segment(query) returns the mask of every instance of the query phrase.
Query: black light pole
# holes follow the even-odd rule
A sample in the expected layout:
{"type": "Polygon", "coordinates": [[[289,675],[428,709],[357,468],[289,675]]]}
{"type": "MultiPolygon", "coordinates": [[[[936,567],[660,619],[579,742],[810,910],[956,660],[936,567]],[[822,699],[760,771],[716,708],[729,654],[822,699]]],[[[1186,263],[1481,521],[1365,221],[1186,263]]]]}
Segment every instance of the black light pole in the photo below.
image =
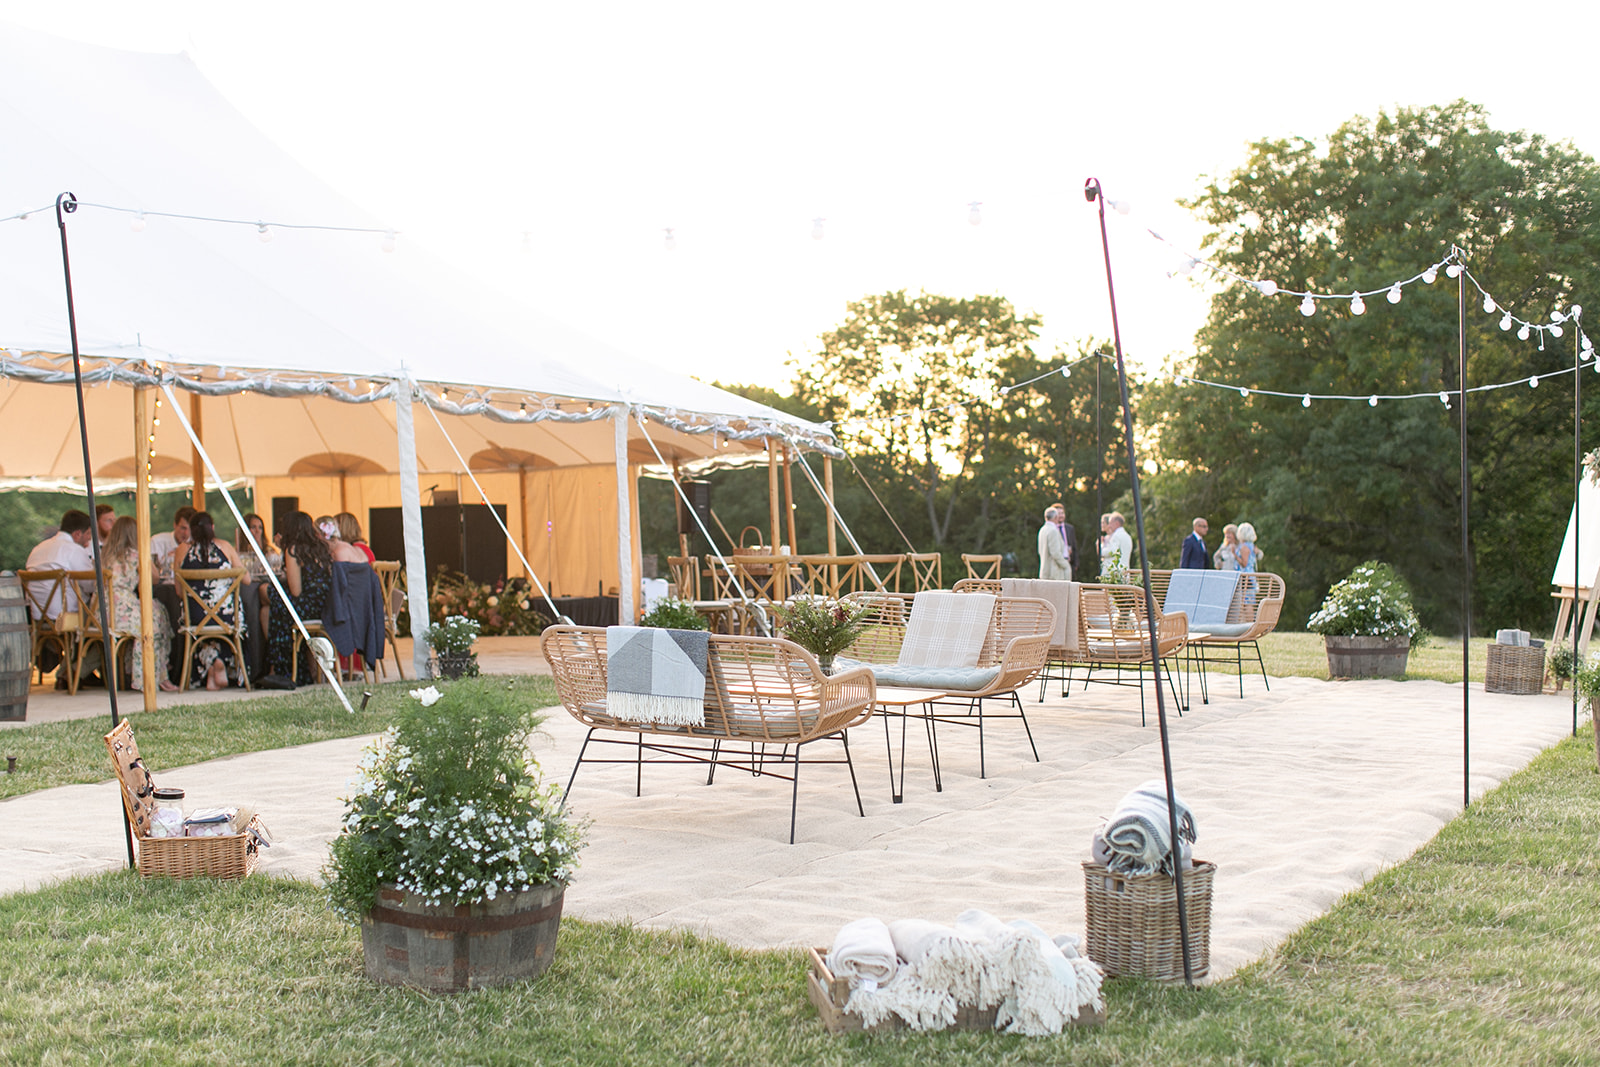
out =
{"type": "MultiPolygon", "coordinates": [[[[1573,662],[1575,669],[1578,663],[1578,618],[1580,601],[1578,593],[1581,570],[1579,565],[1581,540],[1581,508],[1579,504],[1582,463],[1581,434],[1581,414],[1582,348],[1581,307],[1575,305],[1569,313],[1574,323],[1574,458],[1573,475],[1574,497],[1573,525],[1574,529],[1573,662]]],[[[1577,685],[1572,686],[1572,736],[1577,737],[1578,715],[1577,685]]]]}
{"type": "MultiPolygon", "coordinates": [[[[102,670],[109,701],[112,729],[120,723],[117,705],[115,663],[109,655],[111,630],[98,531],[98,525],[87,430],[81,363],[75,317],[65,215],[76,211],[78,204],[72,192],[64,192],[57,197],[55,205],[60,236],[76,392],[76,396],[88,509],[92,522],[91,533],[97,601],[103,648],[107,654],[102,670]]],[[[119,803],[123,816],[129,866],[133,868],[135,861],[132,834],[125,807],[119,803]]],[[[76,665],[67,663],[67,670],[75,669],[76,665]]]]}
{"type": "Polygon", "coordinates": [[[1098,180],[1092,177],[1085,182],[1084,195],[1091,204],[1097,201],[1111,310],[1116,365],[1127,448],[1137,533],[1137,546],[1140,556],[1152,657],[1152,665],[1165,781],[1167,793],[1170,836],[1173,853],[1173,871],[1185,980],[1192,987],[1193,981],[1178,829],[1169,736],[1162,691],[1161,664],[1155,607],[1151,585],[1148,555],[1145,550],[1145,535],[1132,413],[1116,308],[1105,213],[1105,199],[1098,180]]]}
{"type": "MultiPolygon", "coordinates": [[[[1467,428],[1467,357],[1465,335],[1465,294],[1466,272],[1458,261],[1454,266],[1458,283],[1459,400],[1460,480],[1461,491],[1463,670],[1462,693],[1463,749],[1463,810],[1470,806],[1470,643],[1472,628],[1471,595],[1471,561],[1469,531],[1470,479],[1467,428]]],[[[1453,253],[1459,255],[1461,250],[1453,248],[1453,253]]]]}
{"type": "Polygon", "coordinates": [[[1100,530],[1100,518],[1104,513],[1102,497],[1102,474],[1104,463],[1104,458],[1101,429],[1101,364],[1098,353],[1094,364],[1096,368],[1095,397],[1096,460],[1095,485],[1096,515],[1094,520],[1096,535],[1096,576],[1103,572],[1103,561],[1101,557],[1101,540],[1104,532],[1100,530]]]}

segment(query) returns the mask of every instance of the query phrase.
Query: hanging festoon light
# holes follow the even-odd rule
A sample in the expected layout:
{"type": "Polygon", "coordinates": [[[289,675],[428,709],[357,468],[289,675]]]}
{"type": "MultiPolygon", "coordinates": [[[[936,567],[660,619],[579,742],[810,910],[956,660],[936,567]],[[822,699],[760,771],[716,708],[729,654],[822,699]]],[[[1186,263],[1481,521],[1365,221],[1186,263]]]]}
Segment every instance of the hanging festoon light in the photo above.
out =
{"type": "Polygon", "coordinates": [[[1366,308],[1365,303],[1360,292],[1356,292],[1352,294],[1350,305],[1350,311],[1352,315],[1359,316],[1365,313],[1366,308]]]}
{"type": "Polygon", "coordinates": [[[1300,313],[1306,317],[1310,317],[1315,314],[1317,307],[1316,303],[1309,292],[1303,298],[1299,306],[1300,313]]]}
{"type": "Polygon", "coordinates": [[[1528,383],[1529,387],[1533,389],[1537,388],[1539,384],[1539,377],[1535,375],[1529,378],[1528,383]]]}
{"type": "Polygon", "coordinates": [[[1488,294],[1484,293],[1483,309],[1486,314],[1494,314],[1498,309],[1497,305],[1493,298],[1488,294]]]}
{"type": "Polygon", "coordinates": [[[675,250],[676,246],[676,242],[674,234],[674,229],[669,227],[664,229],[664,235],[663,246],[666,251],[670,252],[675,250]]]}
{"type": "Polygon", "coordinates": [[[131,230],[136,233],[143,232],[146,228],[147,222],[145,213],[141,211],[134,216],[131,222],[131,230]]]}
{"type": "Polygon", "coordinates": [[[1394,304],[1400,303],[1403,297],[1402,288],[1398,282],[1390,287],[1387,294],[1387,299],[1389,303],[1394,304]]]}
{"type": "Polygon", "coordinates": [[[1302,398],[1301,403],[1303,408],[1309,408],[1311,405],[1311,398],[1309,394],[1305,394],[1302,398]]]}
{"type": "Polygon", "coordinates": [[[1457,278],[1462,272],[1463,268],[1461,264],[1452,262],[1446,268],[1446,275],[1451,279],[1457,278]]]}
{"type": "Polygon", "coordinates": [[[968,203],[968,223],[972,226],[977,226],[981,224],[982,218],[980,209],[982,202],[974,201],[968,203]]]}
{"type": "Polygon", "coordinates": [[[825,219],[821,217],[817,217],[812,220],[811,238],[817,241],[821,241],[824,237],[824,227],[825,219]]]}
{"type": "Polygon", "coordinates": [[[1254,283],[1255,288],[1265,296],[1271,297],[1276,295],[1278,291],[1278,286],[1275,281],[1268,279],[1263,279],[1254,283]]]}
{"type": "Polygon", "coordinates": [[[258,239],[263,243],[270,243],[273,239],[273,233],[270,227],[263,222],[258,222],[257,227],[258,239]]]}
{"type": "Polygon", "coordinates": [[[381,245],[382,252],[391,253],[395,251],[397,244],[397,238],[396,231],[392,230],[386,230],[381,245]]]}
{"type": "Polygon", "coordinates": [[[1431,285],[1435,283],[1437,276],[1437,269],[1431,266],[1422,273],[1422,278],[1425,283],[1431,285]]]}
{"type": "Polygon", "coordinates": [[[1379,398],[1375,394],[1368,397],[1368,405],[1371,407],[1377,407],[1379,398]]]}
{"type": "Polygon", "coordinates": [[[1518,331],[1517,336],[1519,340],[1527,341],[1531,335],[1531,327],[1525,322],[1518,331]]]}
{"type": "Polygon", "coordinates": [[[1499,328],[1503,331],[1509,331],[1513,325],[1513,318],[1509,311],[1505,311],[1500,321],[1499,328]]]}

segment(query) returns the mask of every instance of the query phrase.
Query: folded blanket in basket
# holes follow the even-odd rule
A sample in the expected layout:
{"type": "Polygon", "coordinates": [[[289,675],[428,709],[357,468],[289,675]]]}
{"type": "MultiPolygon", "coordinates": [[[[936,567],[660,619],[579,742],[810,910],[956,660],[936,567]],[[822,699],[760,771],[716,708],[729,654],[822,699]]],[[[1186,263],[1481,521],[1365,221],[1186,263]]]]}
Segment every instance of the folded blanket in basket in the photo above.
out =
{"type": "MultiPolygon", "coordinates": [[[[1122,798],[1092,847],[1098,860],[1113,870],[1132,875],[1147,874],[1160,870],[1170,875],[1173,871],[1171,831],[1166,789],[1163,781],[1157,779],[1145,782],[1122,798]]],[[[1188,843],[1197,839],[1197,832],[1193,813],[1174,792],[1173,803],[1178,829],[1180,858],[1188,858],[1188,843]]]]}
{"type": "Polygon", "coordinates": [[[928,989],[948,993],[956,1003],[975,1004],[978,1000],[980,974],[984,960],[982,948],[974,941],[948,926],[918,919],[906,919],[892,922],[888,928],[898,955],[906,961],[918,984],[928,989]]]}
{"type": "Polygon", "coordinates": [[[868,1028],[897,1015],[914,1029],[925,1030],[942,1029],[954,1023],[957,1005],[949,994],[927,989],[918,982],[909,964],[901,962],[888,926],[874,917],[854,921],[841,928],[827,957],[828,968],[837,976],[848,978],[853,986],[844,1010],[857,1014],[868,1028]]]}
{"type": "Polygon", "coordinates": [[[879,919],[869,917],[853,921],[842,927],[836,936],[826,961],[828,968],[835,976],[848,979],[857,984],[870,982],[879,986],[888,984],[896,975],[899,965],[897,954],[888,926],[879,919]]]}
{"type": "Polygon", "coordinates": [[[706,671],[710,638],[708,632],[622,626],[607,627],[607,711],[623,720],[671,725],[703,725],[706,671]]]}
{"type": "Polygon", "coordinates": [[[987,912],[972,908],[957,918],[956,930],[979,940],[988,954],[983,981],[982,1006],[997,1005],[996,1029],[1033,1036],[1057,1033],[1087,1006],[1097,1010],[1104,1006],[1100,996],[1101,971],[1092,961],[1075,954],[1071,958],[1035,924],[1020,919],[1006,925],[987,912]]]}

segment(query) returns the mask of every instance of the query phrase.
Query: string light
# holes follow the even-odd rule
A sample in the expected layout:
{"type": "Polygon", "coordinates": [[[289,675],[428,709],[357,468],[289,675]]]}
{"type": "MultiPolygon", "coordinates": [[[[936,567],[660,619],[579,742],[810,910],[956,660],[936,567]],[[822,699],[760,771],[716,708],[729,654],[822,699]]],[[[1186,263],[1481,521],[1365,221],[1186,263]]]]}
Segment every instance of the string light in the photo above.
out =
{"type": "Polygon", "coordinates": [[[824,218],[819,217],[812,220],[811,236],[813,240],[820,241],[824,238],[824,218]]]}
{"type": "Polygon", "coordinates": [[[1529,378],[1528,383],[1529,387],[1535,389],[1538,387],[1539,381],[1539,377],[1535,375],[1529,378]]]}
{"type": "Polygon", "coordinates": [[[1401,286],[1396,282],[1389,290],[1387,296],[1388,303],[1397,304],[1401,302],[1403,294],[1401,286]]]}
{"type": "Polygon", "coordinates": [[[1371,407],[1375,407],[1378,405],[1379,399],[1376,395],[1373,395],[1368,397],[1368,405],[1371,407]]]}
{"type": "Polygon", "coordinates": [[[1429,267],[1422,273],[1421,277],[1425,284],[1431,285],[1435,283],[1437,276],[1437,269],[1434,267],[1429,267]]]}
{"type": "Polygon", "coordinates": [[[1350,306],[1350,311],[1352,315],[1357,316],[1363,315],[1366,309],[1364,300],[1358,291],[1352,295],[1350,306]]]}
{"type": "Polygon", "coordinates": [[[268,243],[272,241],[274,236],[271,229],[263,222],[259,222],[257,226],[258,239],[263,243],[268,243]]]}
{"type": "Polygon", "coordinates": [[[1446,276],[1452,279],[1458,278],[1463,269],[1460,263],[1451,262],[1446,268],[1446,276]]]}
{"type": "Polygon", "coordinates": [[[382,251],[386,253],[391,253],[395,251],[396,247],[396,234],[394,230],[387,230],[381,244],[382,251]]]}
{"type": "Polygon", "coordinates": [[[1509,331],[1514,323],[1510,312],[1505,312],[1499,323],[1499,328],[1503,331],[1509,331]]]}
{"type": "Polygon", "coordinates": [[[1311,405],[1311,398],[1309,394],[1305,394],[1302,398],[1301,403],[1303,408],[1309,408],[1311,405]]]}
{"type": "Polygon", "coordinates": [[[968,220],[969,225],[973,226],[977,226],[981,224],[982,219],[980,210],[981,202],[973,201],[968,204],[969,209],[968,220]]]}
{"type": "Polygon", "coordinates": [[[1496,303],[1492,297],[1487,294],[1484,294],[1483,309],[1486,314],[1494,314],[1497,309],[1496,303]]]}
{"type": "Polygon", "coordinates": [[[141,211],[133,218],[130,225],[132,232],[138,233],[143,232],[146,228],[147,223],[145,213],[141,211]]]}
{"type": "Polygon", "coordinates": [[[669,252],[674,251],[676,247],[676,243],[673,228],[664,228],[664,249],[669,252]]]}
{"type": "Polygon", "coordinates": [[[1255,288],[1265,296],[1273,296],[1277,294],[1278,290],[1278,286],[1276,282],[1266,278],[1255,283],[1255,288]]]}
{"type": "Polygon", "coordinates": [[[1315,314],[1317,305],[1311,294],[1306,294],[1302,300],[1299,306],[1300,313],[1306,317],[1310,317],[1315,314]]]}

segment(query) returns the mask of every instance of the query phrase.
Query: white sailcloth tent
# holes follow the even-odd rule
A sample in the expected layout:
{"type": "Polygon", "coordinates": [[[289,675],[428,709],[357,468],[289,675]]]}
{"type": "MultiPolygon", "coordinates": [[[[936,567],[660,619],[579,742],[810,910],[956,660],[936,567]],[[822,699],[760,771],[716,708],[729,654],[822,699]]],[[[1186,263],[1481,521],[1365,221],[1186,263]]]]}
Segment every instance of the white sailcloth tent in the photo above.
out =
{"type": "Polygon", "coordinates": [[[332,191],[245,121],[183,55],[132,54],[0,26],[0,60],[8,72],[0,103],[0,332],[0,488],[81,488],[82,476],[56,197],[70,190],[81,204],[66,222],[96,489],[187,485],[196,475],[190,442],[176,418],[157,419],[156,386],[175,386],[224,482],[252,481],[258,496],[299,495],[307,511],[402,505],[406,515],[408,570],[422,573],[419,484],[441,483],[473,493],[446,433],[490,496],[500,496],[532,567],[561,591],[616,585],[627,617],[638,569],[635,479],[641,465],[753,456],[773,442],[838,455],[829,430],[636,359],[475,287],[403,239],[392,255],[381,251],[386,227],[332,191]]]}

